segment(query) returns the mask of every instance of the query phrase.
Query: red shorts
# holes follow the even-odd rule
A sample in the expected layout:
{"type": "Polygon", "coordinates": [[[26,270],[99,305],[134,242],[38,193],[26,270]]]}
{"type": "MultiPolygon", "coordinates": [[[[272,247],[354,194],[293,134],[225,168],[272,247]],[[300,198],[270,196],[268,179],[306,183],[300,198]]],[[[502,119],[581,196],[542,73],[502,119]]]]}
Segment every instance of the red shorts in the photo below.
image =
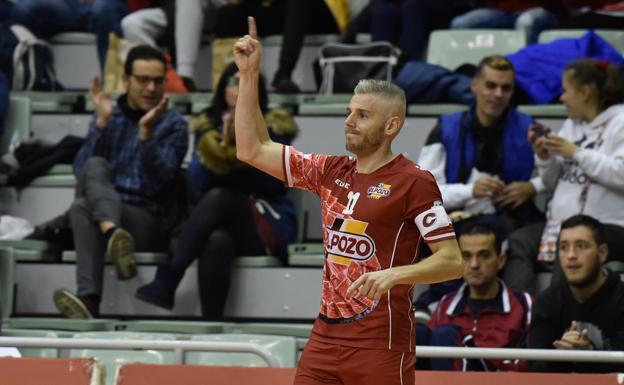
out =
{"type": "Polygon", "coordinates": [[[294,383],[295,385],[330,384],[355,385],[413,385],[415,381],[415,353],[368,349],[323,343],[318,341],[309,340],[299,362],[294,383]]]}

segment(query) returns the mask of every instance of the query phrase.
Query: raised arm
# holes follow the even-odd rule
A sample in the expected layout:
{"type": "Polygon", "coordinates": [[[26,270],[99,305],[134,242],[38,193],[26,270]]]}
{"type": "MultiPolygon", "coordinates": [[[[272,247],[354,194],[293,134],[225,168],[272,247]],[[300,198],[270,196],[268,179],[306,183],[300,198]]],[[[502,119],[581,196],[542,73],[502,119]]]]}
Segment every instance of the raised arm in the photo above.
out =
{"type": "Polygon", "coordinates": [[[282,162],[283,145],[270,140],[263,116],[259,106],[259,80],[262,51],[261,45],[257,39],[257,30],[255,21],[253,17],[248,17],[249,34],[241,38],[235,43],[233,51],[235,61],[239,70],[240,78],[238,96],[235,113],[235,130],[237,154],[237,158],[283,181],[285,177],[282,162]]]}

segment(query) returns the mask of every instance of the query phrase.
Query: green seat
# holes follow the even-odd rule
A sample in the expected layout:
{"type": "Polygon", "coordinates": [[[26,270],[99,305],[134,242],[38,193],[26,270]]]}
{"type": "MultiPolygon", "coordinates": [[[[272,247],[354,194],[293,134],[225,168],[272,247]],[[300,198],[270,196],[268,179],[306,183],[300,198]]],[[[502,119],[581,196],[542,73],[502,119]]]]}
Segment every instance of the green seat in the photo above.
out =
{"type": "Polygon", "coordinates": [[[606,263],[605,263],[604,267],[616,273],[624,273],[624,262],[615,260],[614,261],[610,261],[606,263]]]}
{"type": "Polygon", "coordinates": [[[24,97],[10,96],[8,109],[4,124],[4,132],[0,140],[0,156],[13,150],[21,143],[28,140],[31,132],[31,103],[30,99],[24,97]]]}
{"type": "Polygon", "coordinates": [[[556,104],[554,105],[522,105],[518,107],[518,110],[522,112],[530,115],[534,117],[542,117],[567,118],[567,110],[563,104],[556,104]]]}
{"type": "MultiPolygon", "coordinates": [[[[167,258],[167,254],[160,252],[135,252],[134,256],[136,263],[142,265],[146,265],[159,264],[165,262],[167,258]]],[[[76,252],[73,250],[65,250],[62,254],[62,262],[75,263],[76,261],[76,252]]],[[[110,263],[110,259],[107,256],[106,262],[110,263]]]]}
{"type": "Polygon", "coordinates": [[[264,267],[278,267],[283,265],[279,258],[273,256],[267,255],[262,255],[260,256],[240,256],[233,259],[232,264],[235,267],[241,268],[264,267]]]}
{"type": "Polygon", "coordinates": [[[468,106],[460,104],[413,104],[408,106],[408,115],[417,116],[437,116],[467,110],[468,106]]]}
{"type": "Polygon", "coordinates": [[[25,317],[23,318],[10,318],[5,321],[5,326],[16,329],[31,329],[51,331],[55,332],[60,336],[65,336],[70,337],[79,332],[105,331],[110,329],[109,325],[117,321],[109,319],[90,319],[84,320],[78,319],[56,318],[32,317],[34,318],[25,317]]]}
{"type": "MultiPolygon", "coordinates": [[[[59,338],[58,333],[52,331],[40,330],[17,329],[9,328],[3,328],[2,332],[2,336],[7,337],[19,337],[42,338],[59,338]]],[[[54,348],[18,348],[23,357],[48,358],[58,358],[58,350],[54,348]]]]}
{"type": "Polygon", "coordinates": [[[33,112],[71,113],[76,108],[81,93],[62,91],[58,92],[52,91],[14,91],[10,94],[13,96],[24,97],[30,99],[33,112]]]}
{"type": "Polygon", "coordinates": [[[288,246],[289,264],[291,266],[323,266],[324,260],[324,249],[322,243],[295,243],[288,246]]]}
{"type": "MultiPolygon", "coordinates": [[[[295,367],[296,353],[296,342],[294,337],[284,336],[263,335],[249,334],[215,334],[211,335],[196,335],[190,339],[196,341],[231,342],[241,342],[254,343],[262,346],[268,349],[277,359],[281,367],[295,367]]],[[[237,366],[267,367],[266,363],[262,358],[255,354],[249,353],[232,353],[210,352],[192,352],[187,355],[187,363],[198,365],[237,366]]]]}
{"type": "Polygon", "coordinates": [[[12,315],[15,283],[15,259],[13,251],[11,248],[0,246],[0,312],[1,310],[0,318],[0,322],[12,315]]]}
{"type": "Polygon", "coordinates": [[[29,187],[43,187],[66,188],[74,188],[76,185],[76,180],[73,174],[53,174],[41,176],[35,179],[29,184],[29,187]]]}
{"type": "Polygon", "coordinates": [[[427,56],[427,62],[445,67],[452,70],[465,63],[477,64],[484,56],[496,54],[504,55],[512,53],[526,46],[526,38],[524,32],[517,30],[506,30],[500,29],[496,30],[480,29],[459,29],[455,30],[439,30],[433,31],[430,35],[427,56]]]}
{"type": "MultiPolygon", "coordinates": [[[[114,349],[71,349],[68,355],[72,358],[95,358],[105,367],[106,379],[106,385],[112,385],[118,368],[123,365],[137,362],[151,364],[176,364],[176,358],[173,351],[161,350],[136,350],[114,349]]],[[[158,333],[122,332],[108,331],[103,332],[94,332],[78,333],[72,338],[81,339],[129,340],[162,340],[171,341],[175,340],[175,336],[171,334],[158,333]]]]}
{"type": "Polygon", "coordinates": [[[0,247],[5,247],[11,249],[16,262],[33,262],[56,261],[59,259],[60,253],[61,250],[56,246],[45,241],[24,239],[22,240],[4,240],[0,241],[0,247]]]}
{"type": "Polygon", "coordinates": [[[307,339],[310,336],[313,325],[312,323],[301,324],[297,323],[234,323],[227,326],[225,329],[227,333],[246,334],[276,335],[285,336],[289,336],[297,338],[303,338],[307,339]]]}
{"type": "Polygon", "coordinates": [[[51,39],[51,44],[70,44],[83,45],[96,44],[96,39],[95,35],[91,33],[81,32],[62,32],[54,35],[51,39]]]}
{"type": "Polygon", "coordinates": [[[195,93],[191,95],[191,114],[195,114],[199,113],[211,105],[214,94],[210,93],[195,93]]]}
{"type": "Polygon", "coordinates": [[[118,330],[140,332],[165,333],[171,333],[175,334],[179,340],[181,335],[222,333],[228,324],[223,322],[207,322],[185,321],[150,320],[140,320],[138,321],[130,321],[118,322],[111,325],[114,330],[118,330]]]}
{"type": "Polygon", "coordinates": [[[72,174],[73,176],[73,165],[69,164],[55,164],[48,172],[49,175],[68,175],[72,174]]]}
{"type": "MultiPolygon", "coordinates": [[[[546,30],[541,32],[538,38],[538,43],[548,43],[561,38],[579,38],[589,31],[586,29],[564,29],[560,30],[556,29],[546,30]]],[[[593,31],[605,40],[615,49],[622,54],[624,54],[624,31],[620,30],[597,29],[593,31]]]]}
{"type": "MultiPolygon", "coordinates": [[[[305,46],[309,46],[322,45],[326,43],[338,42],[340,39],[340,35],[336,34],[311,34],[305,36],[303,44],[305,46]]],[[[265,46],[280,46],[283,41],[283,35],[273,35],[266,37],[262,38],[262,44],[265,46]]]]}

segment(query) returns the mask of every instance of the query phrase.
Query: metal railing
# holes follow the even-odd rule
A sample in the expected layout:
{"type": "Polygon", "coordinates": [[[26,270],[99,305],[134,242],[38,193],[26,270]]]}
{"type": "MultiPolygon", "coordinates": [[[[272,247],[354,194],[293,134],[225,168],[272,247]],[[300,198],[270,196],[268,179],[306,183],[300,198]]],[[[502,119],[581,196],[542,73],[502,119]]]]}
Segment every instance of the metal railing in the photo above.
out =
{"type": "MultiPolygon", "coordinates": [[[[254,343],[232,342],[175,341],[159,340],[112,340],[88,339],[13,337],[0,337],[0,346],[54,348],[126,349],[174,350],[178,364],[185,364],[185,352],[190,351],[251,353],[260,357],[271,367],[280,367],[279,360],[265,347],[254,343]]],[[[611,363],[622,363],[624,369],[624,351],[596,351],[543,349],[480,348],[449,347],[416,346],[416,357],[439,358],[504,359],[540,360],[547,361],[600,362],[611,363]]]]}
{"type": "Polygon", "coordinates": [[[624,365],[624,351],[567,350],[545,349],[523,349],[501,348],[443,347],[421,346],[416,346],[416,353],[417,357],[437,358],[502,359],[511,359],[532,360],[555,361],[592,362],[621,363],[624,365]]]}
{"type": "Polygon", "coordinates": [[[135,339],[119,340],[57,338],[8,337],[0,337],[0,346],[21,347],[56,348],[60,349],[64,348],[115,349],[171,350],[173,350],[178,364],[184,364],[186,360],[185,356],[187,351],[219,352],[230,353],[251,353],[256,355],[263,359],[269,367],[281,367],[278,359],[265,347],[254,343],[232,342],[177,341],[155,340],[137,340],[135,339]]]}

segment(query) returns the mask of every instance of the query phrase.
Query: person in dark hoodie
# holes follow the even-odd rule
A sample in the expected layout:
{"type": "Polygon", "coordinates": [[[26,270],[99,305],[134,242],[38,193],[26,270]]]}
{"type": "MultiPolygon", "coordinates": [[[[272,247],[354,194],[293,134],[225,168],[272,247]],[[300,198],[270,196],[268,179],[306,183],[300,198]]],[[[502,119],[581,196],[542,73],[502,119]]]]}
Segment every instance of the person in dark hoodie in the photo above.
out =
{"type": "MultiPolygon", "coordinates": [[[[529,347],[540,349],[620,351],[624,349],[624,286],[617,274],[604,269],[602,265],[607,259],[610,250],[607,245],[604,224],[587,215],[579,214],[569,218],[562,223],[559,242],[559,260],[565,279],[554,283],[537,298],[535,305],[529,333],[529,347]]],[[[540,362],[536,361],[529,364],[530,371],[551,372],[621,372],[621,364],[569,362],[540,362]]]]}
{"type": "MultiPolygon", "coordinates": [[[[230,280],[230,267],[234,257],[272,254],[279,257],[285,257],[287,245],[295,240],[297,229],[294,205],[286,196],[286,188],[279,180],[236,159],[236,147],[234,137],[234,110],[237,102],[239,76],[237,67],[233,62],[223,71],[211,106],[191,121],[191,129],[195,135],[196,148],[187,172],[188,183],[199,198],[189,217],[182,227],[175,251],[170,259],[158,268],[153,281],[137,290],[136,297],[144,301],[168,309],[173,309],[176,290],[189,265],[198,257],[198,277],[202,314],[205,319],[218,320],[223,318],[230,280]]],[[[293,118],[283,109],[268,110],[268,98],[265,85],[262,81],[258,91],[261,102],[260,109],[265,116],[271,137],[280,143],[289,144],[298,132],[293,118]]]]}
{"type": "Polygon", "coordinates": [[[166,69],[164,56],[157,50],[147,46],[138,46],[129,51],[125,66],[124,82],[127,92],[119,98],[115,107],[110,96],[100,90],[97,77],[93,79],[90,91],[95,107],[95,113],[84,143],[74,161],[74,172],[77,178],[76,197],[69,210],[77,257],[77,295],[64,288],[54,291],[54,301],[61,314],[71,318],[97,318],[102,295],[102,280],[105,256],[110,258],[115,267],[118,279],[127,280],[137,275],[133,256],[134,250],[149,251],[165,250],[167,245],[166,231],[175,180],[188,147],[187,123],[180,114],[167,108],[168,99],[164,97],[165,73],[166,69]]]}

